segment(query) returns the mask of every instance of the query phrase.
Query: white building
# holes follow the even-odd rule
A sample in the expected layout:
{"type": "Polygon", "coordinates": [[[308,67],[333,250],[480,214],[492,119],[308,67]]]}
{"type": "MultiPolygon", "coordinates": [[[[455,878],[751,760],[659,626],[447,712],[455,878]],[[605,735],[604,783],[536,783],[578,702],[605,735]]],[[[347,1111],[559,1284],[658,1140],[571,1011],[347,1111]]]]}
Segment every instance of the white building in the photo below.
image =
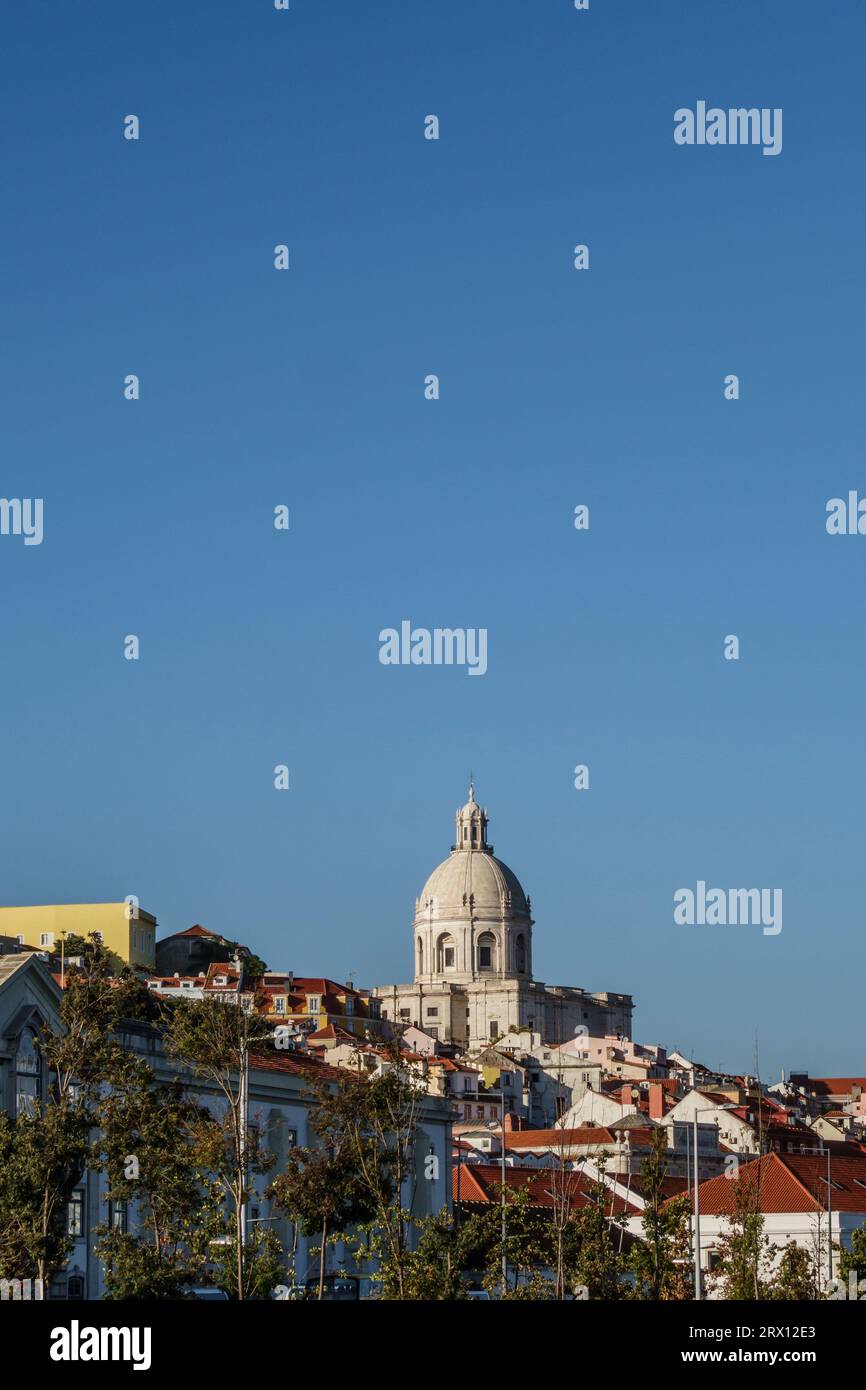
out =
{"type": "Polygon", "coordinates": [[[487,840],[488,814],[476,803],[472,786],[468,801],[456,814],[456,838],[450,854],[428,877],[417,900],[412,926],[414,983],[380,986],[373,992],[382,1000],[382,1016],[398,1024],[415,1024],[443,1041],[476,1048],[514,1029],[535,1030],[546,1042],[557,1043],[573,1036],[579,1026],[594,1036],[618,1033],[630,1037],[633,1000],[629,994],[591,993],[572,986],[548,986],[532,978],[532,905],[513,871],[495,856],[487,840]]]}

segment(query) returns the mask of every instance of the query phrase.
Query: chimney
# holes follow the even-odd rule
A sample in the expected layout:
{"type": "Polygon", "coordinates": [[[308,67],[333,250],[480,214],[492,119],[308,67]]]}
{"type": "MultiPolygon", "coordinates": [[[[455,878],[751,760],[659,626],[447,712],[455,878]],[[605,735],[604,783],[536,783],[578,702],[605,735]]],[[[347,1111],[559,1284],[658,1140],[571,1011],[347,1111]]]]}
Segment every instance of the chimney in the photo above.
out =
{"type": "Polygon", "coordinates": [[[632,1083],[627,1083],[622,1086],[620,1094],[621,1101],[624,1107],[635,1108],[633,1097],[633,1088],[632,1083]]]}
{"type": "Polygon", "coordinates": [[[650,1082],[648,1087],[649,1095],[649,1117],[654,1120],[661,1121],[664,1117],[664,1087],[658,1082],[650,1082]]]}

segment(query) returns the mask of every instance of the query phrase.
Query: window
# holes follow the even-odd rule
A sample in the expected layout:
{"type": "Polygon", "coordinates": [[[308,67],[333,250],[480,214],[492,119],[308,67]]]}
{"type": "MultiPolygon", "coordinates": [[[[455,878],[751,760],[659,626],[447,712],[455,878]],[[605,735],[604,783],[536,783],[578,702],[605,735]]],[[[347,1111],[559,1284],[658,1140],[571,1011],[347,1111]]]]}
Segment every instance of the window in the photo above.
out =
{"type": "Polygon", "coordinates": [[[54,940],[54,934],[50,932],[43,932],[40,936],[40,944],[43,948],[47,947],[49,948],[53,946],[54,940]]]}
{"type": "Polygon", "coordinates": [[[439,1013],[438,1006],[427,1006],[426,1013],[428,1017],[434,1018],[438,1017],[439,1013]]]}
{"type": "Polygon", "coordinates": [[[489,1027],[489,1035],[492,1040],[499,1036],[499,1027],[498,1020],[491,1020],[489,1027]]]}
{"type": "Polygon", "coordinates": [[[478,938],[477,957],[477,966],[479,970],[491,969],[493,966],[494,948],[496,944],[496,940],[492,933],[486,931],[478,938]]]}
{"type": "Polygon", "coordinates": [[[405,1009],[400,1009],[399,1013],[401,1020],[409,1020],[411,1016],[411,1011],[407,1008],[405,1009]]]}
{"type": "MultiPolygon", "coordinates": [[[[525,973],[526,967],[526,953],[524,936],[521,934],[517,936],[516,947],[516,966],[518,973],[525,973]]],[[[532,1023],[530,1019],[528,1027],[532,1028],[532,1023]]]]}
{"type": "Polygon", "coordinates": [[[128,1228],[128,1211],[126,1201],[109,1202],[109,1213],[108,1224],[110,1229],[125,1233],[128,1228]]]}
{"type": "Polygon", "coordinates": [[[84,1190],[78,1189],[72,1193],[67,1206],[67,1235],[74,1238],[82,1236],[84,1231],[84,1190]]]}
{"type": "Polygon", "coordinates": [[[84,1299],[84,1280],[82,1276],[75,1275],[69,1277],[67,1283],[67,1300],[80,1301],[84,1299]]]}
{"type": "Polygon", "coordinates": [[[315,995],[308,995],[307,998],[308,1012],[311,1014],[317,1014],[320,1012],[321,1004],[321,996],[315,995]]]}
{"type": "Polygon", "coordinates": [[[34,1115],[38,1108],[41,1090],[41,1056],[36,1044],[36,1034],[30,1029],[25,1029],[20,1036],[15,1059],[16,1085],[16,1115],[34,1115]]]}
{"type": "Polygon", "coordinates": [[[455,968],[456,962],[456,943],[452,935],[444,933],[436,939],[435,949],[436,971],[441,971],[455,968]]]}
{"type": "Polygon", "coordinates": [[[285,1014],[286,1008],[286,997],[277,997],[275,1000],[275,1010],[277,1014],[285,1014]]]}

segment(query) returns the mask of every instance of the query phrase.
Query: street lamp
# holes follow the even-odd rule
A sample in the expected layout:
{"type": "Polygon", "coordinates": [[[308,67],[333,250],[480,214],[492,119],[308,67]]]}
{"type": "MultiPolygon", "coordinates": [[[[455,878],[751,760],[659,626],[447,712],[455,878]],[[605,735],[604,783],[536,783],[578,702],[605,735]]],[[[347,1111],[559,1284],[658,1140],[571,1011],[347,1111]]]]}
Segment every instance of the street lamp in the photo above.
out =
{"type": "Polygon", "coordinates": [[[699,1174],[698,1143],[698,1115],[704,1113],[715,1113],[721,1110],[732,1110],[738,1108],[733,1104],[696,1108],[693,1114],[693,1168],[694,1190],[694,1300],[701,1301],[700,1225],[699,1194],[700,1179],[699,1174]]]}

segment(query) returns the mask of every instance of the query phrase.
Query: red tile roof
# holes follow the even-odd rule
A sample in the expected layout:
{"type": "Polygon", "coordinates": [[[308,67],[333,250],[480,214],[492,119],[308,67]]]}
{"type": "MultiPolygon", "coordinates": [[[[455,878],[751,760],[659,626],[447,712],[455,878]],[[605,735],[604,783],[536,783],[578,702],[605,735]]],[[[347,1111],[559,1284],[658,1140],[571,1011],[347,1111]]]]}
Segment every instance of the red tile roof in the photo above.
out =
{"type": "Polygon", "coordinates": [[[814,1078],[810,1077],[798,1083],[805,1091],[818,1095],[849,1095],[854,1087],[858,1087],[862,1090],[866,1090],[866,1077],[832,1077],[814,1078]]]}
{"type": "MultiPolygon", "coordinates": [[[[452,1193],[455,1201],[488,1205],[500,1203],[501,1197],[502,1170],[498,1164],[461,1163],[452,1167],[452,1193]]],[[[505,1170],[506,1192],[517,1192],[528,1188],[532,1205],[543,1208],[553,1208],[555,1200],[553,1184],[556,1180],[550,1170],[507,1166],[505,1170]]],[[[576,1210],[594,1204],[595,1185],[582,1173],[573,1170],[568,1176],[574,1180],[569,1185],[570,1205],[576,1210]]],[[[638,1209],[618,1196],[608,1193],[605,1198],[605,1211],[610,1215],[637,1214],[638,1209]]]]}
{"type": "Polygon", "coordinates": [[[276,1072],[307,1076],[311,1079],[320,1078],[343,1082],[354,1073],[327,1064],[307,1054],[280,1052],[265,1054],[256,1053],[250,1056],[250,1070],[276,1072]]]}
{"type": "Polygon", "coordinates": [[[558,1150],[577,1146],[609,1144],[612,1148],[616,1147],[616,1141],[609,1129],[601,1126],[585,1126],[573,1129],[563,1129],[521,1130],[506,1132],[506,1149],[558,1150]]]}
{"type": "MultiPolygon", "coordinates": [[[[709,1215],[726,1215],[734,1212],[737,1182],[745,1182],[751,1192],[758,1192],[761,1211],[765,1213],[818,1212],[827,1210],[827,1160],[824,1156],[780,1154],[774,1152],[741,1167],[736,1180],[722,1176],[700,1183],[700,1211],[709,1215]]],[[[866,1215],[866,1152],[858,1157],[830,1157],[831,1205],[833,1210],[866,1215]]]]}

